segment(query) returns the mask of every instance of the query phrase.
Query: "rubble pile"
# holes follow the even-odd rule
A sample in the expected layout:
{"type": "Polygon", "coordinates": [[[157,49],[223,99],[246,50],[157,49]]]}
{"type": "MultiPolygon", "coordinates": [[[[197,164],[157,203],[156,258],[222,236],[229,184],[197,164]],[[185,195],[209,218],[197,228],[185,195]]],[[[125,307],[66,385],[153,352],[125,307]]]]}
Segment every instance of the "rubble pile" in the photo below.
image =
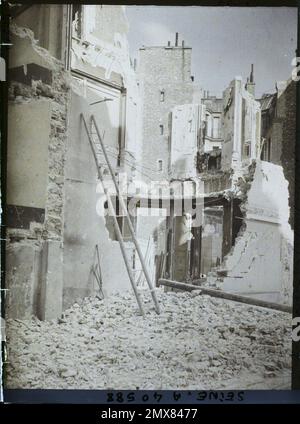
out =
{"type": "Polygon", "coordinates": [[[106,299],[88,298],[70,308],[57,320],[42,322],[34,318],[30,321],[7,320],[8,364],[6,370],[6,388],[104,389],[246,389],[253,385],[257,388],[269,388],[268,381],[276,381],[279,388],[288,383],[291,366],[291,318],[289,314],[202,295],[200,291],[188,292],[164,292],[160,288],[157,293],[162,312],[159,316],[155,314],[153,304],[148,293],[142,294],[147,313],[144,318],[139,315],[134,297],[131,293],[116,294],[106,299]]]}

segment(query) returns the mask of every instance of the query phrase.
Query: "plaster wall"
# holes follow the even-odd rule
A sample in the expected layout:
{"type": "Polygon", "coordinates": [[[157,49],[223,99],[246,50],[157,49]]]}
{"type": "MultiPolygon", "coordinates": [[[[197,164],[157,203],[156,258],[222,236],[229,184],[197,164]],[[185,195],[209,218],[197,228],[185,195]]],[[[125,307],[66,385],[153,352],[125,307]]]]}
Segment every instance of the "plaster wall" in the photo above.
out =
{"type": "Polygon", "coordinates": [[[50,100],[34,100],[24,103],[10,103],[8,115],[8,148],[7,167],[8,169],[7,182],[8,191],[7,196],[7,203],[11,205],[19,205],[40,208],[45,208],[48,176],[48,141],[50,134],[50,123],[51,111],[50,100]],[[33,162],[36,166],[31,166],[33,162]]]}
{"type": "Polygon", "coordinates": [[[172,109],[171,152],[171,174],[172,178],[183,178],[196,177],[196,162],[199,139],[201,136],[202,126],[204,119],[205,106],[201,105],[188,104],[177,106],[172,109]]]}
{"type": "Polygon", "coordinates": [[[292,299],[292,281],[293,259],[292,249],[293,243],[293,234],[289,223],[288,184],[284,177],[282,167],[271,163],[261,161],[257,163],[253,180],[245,207],[246,215],[246,229],[237,237],[235,245],[225,260],[225,264],[228,274],[224,279],[222,287],[225,291],[233,291],[276,302],[291,303],[292,299]]]}
{"type": "Polygon", "coordinates": [[[97,243],[99,247],[100,258],[103,280],[103,288],[105,295],[117,290],[121,290],[130,287],[130,283],[120,250],[119,243],[110,239],[108,231],[105,225],[105,216],[99,216],[96,209],[101,210],[105,199],[99,192],[97,177],[97,172],[88,139],[79,116],[83,111],[87,115],[89,111],[89,105],[85,99],[73,92],[71,96],[71,100],[68,143],[65,170],[64,246],[63,263],[64,267],[63,274],[64,283],[63,308],[69,307],[75,300],[98,292],[98,286],[92,274],[92,267],[96,265],[95,248],[97,243]]]}

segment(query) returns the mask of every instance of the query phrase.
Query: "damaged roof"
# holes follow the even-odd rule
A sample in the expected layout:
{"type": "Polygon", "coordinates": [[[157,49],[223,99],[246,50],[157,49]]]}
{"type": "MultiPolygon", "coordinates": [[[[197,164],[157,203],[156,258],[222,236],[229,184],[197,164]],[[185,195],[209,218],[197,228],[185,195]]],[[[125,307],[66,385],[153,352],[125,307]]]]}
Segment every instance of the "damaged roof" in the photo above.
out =
{"type": "Polygon", "coordinates": [[[277,93],[272,93],[274,94],[263,94],[261,99],[259,101],[261,105],[261,109],[264,110],[265,110],[269,109],[272,105],[273,101],[276,99],[277,95],[277,93]]]}

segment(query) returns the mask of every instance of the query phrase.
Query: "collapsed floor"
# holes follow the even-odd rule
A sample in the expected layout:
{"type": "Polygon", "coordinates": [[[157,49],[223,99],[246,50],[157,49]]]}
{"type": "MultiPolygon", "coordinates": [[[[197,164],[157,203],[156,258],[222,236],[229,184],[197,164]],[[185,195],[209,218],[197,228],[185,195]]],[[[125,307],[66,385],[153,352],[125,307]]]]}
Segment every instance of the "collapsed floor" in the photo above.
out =
{"type": "Polygon", "coordinates": [[[30,321],[7,320],[8,362],[6,377],[6,388],[110,389],[204,389],[289,388],[291,364],[291,318],[285,313],[201,295],[198,291],[190,293],[173,292],[165,293],[159,288],[158,296],[162,311],[160,316],[155,315],[149,294],[142,295],[149,311],[145,318],[138,315],[135,301],[131,293],[115,295],[107,299],[87,298],[66,311],[60,319],[45,323],[34,318],[30,321]]]}

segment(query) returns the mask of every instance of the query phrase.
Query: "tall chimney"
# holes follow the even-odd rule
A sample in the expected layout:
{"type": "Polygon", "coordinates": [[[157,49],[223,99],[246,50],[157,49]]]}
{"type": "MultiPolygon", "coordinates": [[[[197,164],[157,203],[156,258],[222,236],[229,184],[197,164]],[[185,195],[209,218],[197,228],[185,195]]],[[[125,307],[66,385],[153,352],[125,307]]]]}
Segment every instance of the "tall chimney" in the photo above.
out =
{"type": "Polygon", "coordinates": [[[185,44],[184,40],[182,40],[182,46],[184,49],[185,44]]]}
{"type": "Polygon", "coordinates": [[[255,65],[251,64],[251,71],[250,76],[251,77],[247,78],[246,89],[254,98],[255,96],[255,90],[254,73],[254,66],[255,65]]]}
{"type": "Polygon", "coordinates": [[[253,83],[254,81],[254,66],[255,65],[251,64],[251,69],[250,78],[250,82],[253,83]]]}
{"type": "Polygon", "coordinates": [[[170,47],[171,43],[172,42],[168,41],[168,47],[170,47]]]}
{"type": "Polygon", "coordinates": [[[175,45],[177,48],[178,44],[178,32],[176,32],[175,39],[175,45]]]}

